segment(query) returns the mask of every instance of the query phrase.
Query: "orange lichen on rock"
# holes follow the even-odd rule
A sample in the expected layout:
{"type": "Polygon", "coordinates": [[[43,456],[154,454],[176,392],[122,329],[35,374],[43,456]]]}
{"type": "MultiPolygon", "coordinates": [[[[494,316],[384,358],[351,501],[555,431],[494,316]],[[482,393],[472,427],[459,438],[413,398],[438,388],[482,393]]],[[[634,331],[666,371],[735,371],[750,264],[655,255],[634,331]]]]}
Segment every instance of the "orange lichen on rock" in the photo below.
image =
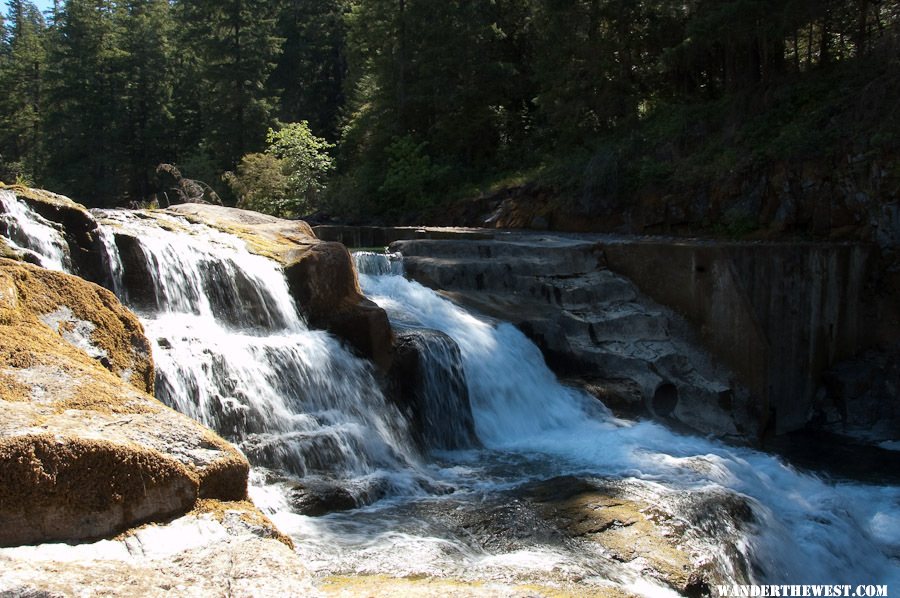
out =
{"type": "Polygon", "coordinates": [[[75,438],[58,439],[49,435],[26,435],[0,440],[0,546],[76,538],[82,539],[105,536],[143,521],[186,513],[194,503],[198,492],[197,476],[176,460],[161,453],[136,446],[119,445],[104,441],[75,438]]]}
{"type": "Polygon", "coordinates": [[[3,397],[3,400],[10,401],[22,402],[30,400],[31,396],[31,389],[28,385],[23,384],[8,374],[0,372],[0,397],[3,397]]]}
{"type": "Polygon", "coordinates": [[[278,540],[290,548],[294,550],[294,542],[276,527],[269,518],[250,501],[246,500],[236,501],[225,501],[210,499],[200,499],[191,514],[196,516],[209,515],[222,523],[227,523],[230,516],[236,516],[242,522],[254,530],[257,535],[278,540]]]}
{"type": "Polygon", "coordinates": [[[249,463],[233,446],[187,417],[172,410],[150,396],[154,374],[149,345],[136,317],[119,304],[111,292],[75,277],[0,258],[0,545],[105,537],[144,522],[164,520],[188,512],[200,496],[225,500],[246,499],[249,463]]]}
{"type": "MultiPolygon", "coordinates": [[[[139,390],[152,394],[154,382],[153,366],[150,347],[143,333],[143,329],[137,317],[123,307],[112,293],[97,285],[83,281],[73,284],[70,276],[7,260],[0,260],[6,282],[0,280],[0,289],[8,287],[10,279],[17,292],[18,306],[11,313],[3,314],[0,307],[0,324],[33,323],[37,316],[53,313],[63,307],[68,308],[76,319],[93,324],[90,342],[107,355],[105,363],[109,370],[118,375],[127,375],[129,383],[139,390]]],[[[61,334],[64,330],[56,330],[61,334]]]]}

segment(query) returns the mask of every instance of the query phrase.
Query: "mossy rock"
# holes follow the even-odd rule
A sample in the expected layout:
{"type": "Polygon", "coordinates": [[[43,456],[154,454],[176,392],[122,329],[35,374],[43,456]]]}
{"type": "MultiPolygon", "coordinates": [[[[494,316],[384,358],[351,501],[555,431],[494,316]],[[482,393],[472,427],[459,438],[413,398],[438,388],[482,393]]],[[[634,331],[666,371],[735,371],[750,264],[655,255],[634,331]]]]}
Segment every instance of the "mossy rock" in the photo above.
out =
{"type": "Polygon", "coordinates": [[[169,518],[190,511],[198,499],[245,500],[249,463],[234,447],[196,422],[164,405],[151,396],[154,375],[149,346],[139,321],[106,290],[79,278],[0,258],[0,489],[0,545],[56,541],[75,541],[110,535],[144,522],[169,518]]]}
{"type": "Polygon", "coordinates": [[[193,506],[198,490],[198,477],[177,460],[156,451],[137,446],[121,445],[105,441],[47,435],[27,435],[3,438],[0,442],[0,546],[98,538],[145,521],[162,519],[183,513],[193,506]]]}

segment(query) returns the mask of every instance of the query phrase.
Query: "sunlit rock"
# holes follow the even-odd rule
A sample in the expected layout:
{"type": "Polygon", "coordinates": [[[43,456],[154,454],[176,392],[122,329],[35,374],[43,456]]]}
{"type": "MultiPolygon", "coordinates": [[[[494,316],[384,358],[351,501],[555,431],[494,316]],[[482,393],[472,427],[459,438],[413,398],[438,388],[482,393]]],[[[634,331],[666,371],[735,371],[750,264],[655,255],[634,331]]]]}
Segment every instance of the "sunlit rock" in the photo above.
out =
{"type": "Polygon", "coordinates": [[[103,537],[144,522],[166,518],[189,511],[199,496],[238,500],[246,496],[247,462],[234,448],[200,425],[162,405],[148,394],[153,391],[153,366],[147,341],[136,317],[122,307],[109,291],[76,277],[6,260],[0,260],[0,484],[4,491],[0,506],[0,545],[103,537]]]}

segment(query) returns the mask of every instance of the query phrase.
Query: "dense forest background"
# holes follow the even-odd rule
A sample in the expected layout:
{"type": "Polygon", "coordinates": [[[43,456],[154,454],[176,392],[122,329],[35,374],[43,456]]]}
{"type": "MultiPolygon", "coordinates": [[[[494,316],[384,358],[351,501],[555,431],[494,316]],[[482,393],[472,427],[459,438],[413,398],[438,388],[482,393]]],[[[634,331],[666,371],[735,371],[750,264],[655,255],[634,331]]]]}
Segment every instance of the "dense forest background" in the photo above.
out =
{"type": "Polygon", "coordinates": [[[398,220],[440,209],[455,200],[529,183],[551,187],[589,214],[592,201],[611,196],[626,198],[649,188],[701,185],[716,177],[778,161],[861,152],[895,153],[900,143],[900,44],[900,1],[865,0],[67,0],[42,14],[32,2],[11,0],[0,25],[0,180],[32,183],[71,196],[92,207],[170,202],[168,178],[175,171],[208,184],[223,200],[293,217],[322,210],[348,219],[377,218],[398,220]]]}

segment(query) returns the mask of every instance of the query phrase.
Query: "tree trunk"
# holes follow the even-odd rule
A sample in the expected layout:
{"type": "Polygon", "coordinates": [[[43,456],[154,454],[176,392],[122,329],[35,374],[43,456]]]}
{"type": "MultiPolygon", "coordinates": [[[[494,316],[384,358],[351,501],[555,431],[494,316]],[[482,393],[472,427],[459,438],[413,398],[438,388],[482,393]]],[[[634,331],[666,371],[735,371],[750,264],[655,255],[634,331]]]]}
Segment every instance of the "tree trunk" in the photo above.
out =
{"type": "Polygon", "coordinates": [[[831,16],[829,8],[823,8],[822,27],[820,40],[819,63],[824,65],[830,62],[830,19],[831,16]]]}
{"type": "Polygon", "coordinates": [[[860,56],[864,54],[866,50],[868,27],[868,20],[869,0],[857,0],[858,12],[858,17],[855,40],[856,51],[856,55],[860,56]]]}

